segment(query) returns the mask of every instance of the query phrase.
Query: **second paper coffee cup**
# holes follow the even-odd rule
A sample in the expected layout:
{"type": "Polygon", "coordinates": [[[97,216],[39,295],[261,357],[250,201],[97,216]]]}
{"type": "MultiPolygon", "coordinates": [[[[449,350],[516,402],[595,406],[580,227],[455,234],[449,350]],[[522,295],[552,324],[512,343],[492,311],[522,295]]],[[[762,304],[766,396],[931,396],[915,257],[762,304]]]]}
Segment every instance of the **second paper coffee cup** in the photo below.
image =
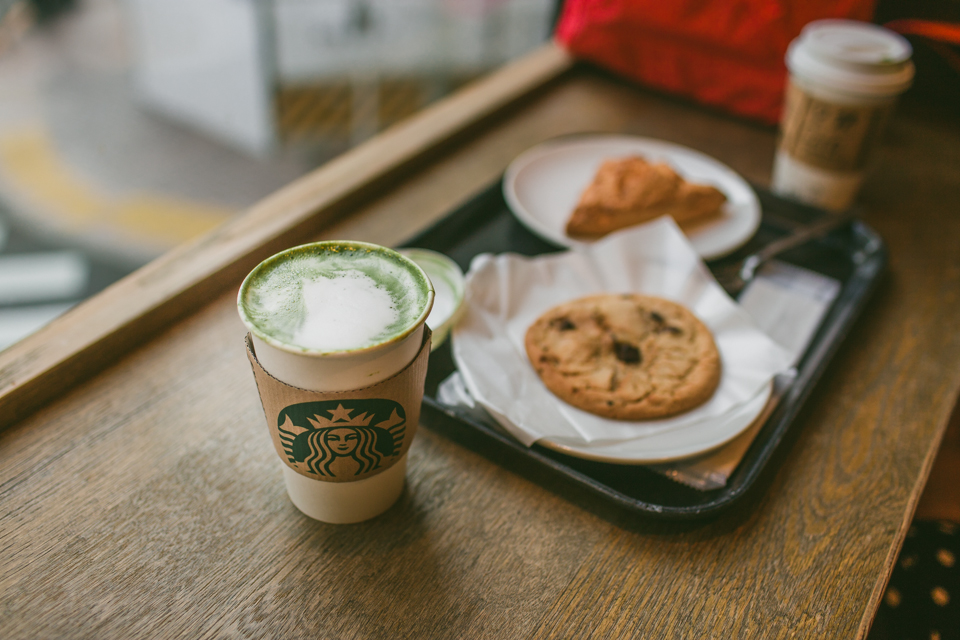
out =
{"type": "Polygon", "coordinates": [[[265,260],[246,277],[238,295],[238,311],[248,330],[248,350],[271,437],[283,465],[283,475],[290,500],[307,516],[329,523],[356,523],[381,514],[397,500],[404,485],[407,452],[417,427],[430,346],[430,331],[424,323],[434,303],[434,287],[419,265],[392,250],[373,244],[349,241],[329,241],[295,247],[265,260]]]}
{"type": "Polygon", "coordinates": [[[773,168],[772,190],[776,193],[830,210],[841,211],[849,208],[858,192],[873,153],[899,95],[910,86],[914,73],[909,42],[901,36],[878,25],[846,20],[821,20],[810,23],[789,47],[786,58],[789,75],[785,107],[781,123],[780,138],[773,168]]]}

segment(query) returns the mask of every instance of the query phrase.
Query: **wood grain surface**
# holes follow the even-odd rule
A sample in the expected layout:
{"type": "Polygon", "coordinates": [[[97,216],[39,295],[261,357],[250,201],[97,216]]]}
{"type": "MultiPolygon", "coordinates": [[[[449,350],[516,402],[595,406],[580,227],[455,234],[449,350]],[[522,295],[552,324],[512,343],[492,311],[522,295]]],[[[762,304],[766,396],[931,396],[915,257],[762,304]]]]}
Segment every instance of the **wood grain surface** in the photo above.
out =
{"type": "MultiPolygon", "coordinates": [[[[137,348],[103,355],[112,365],[79,381],[44,390],[51,401],[0,433],[0,637],[11,638],[245,637],[302,638],[857,638],[866,632],[960,389],[960,220],[960,124],[907,104],[894,119],[863,197],[867,221],[889,242],[890,272],[803,411],[788,447],[752,496],[711,522],[679,526],[644,522],[618,527],[424,428],[411,448],[407,488],[399,503],[382,516],[360,525],[336,526],[310,521],[288,502],[245,354],[234,300],[242,273],[227,269],[223,290],[137,348]]],[[[404,179],[379,188],[375,199],[346,209],[348,217],[295,240],[341,237],[396,245],[495,179],[515,155],[543,139],[577,131],[610,131],[652,136],[695,147],[759,183],[768,182],[776,132],[622,84],[588,70],[577,70],[406,169],[404,179]]]]}

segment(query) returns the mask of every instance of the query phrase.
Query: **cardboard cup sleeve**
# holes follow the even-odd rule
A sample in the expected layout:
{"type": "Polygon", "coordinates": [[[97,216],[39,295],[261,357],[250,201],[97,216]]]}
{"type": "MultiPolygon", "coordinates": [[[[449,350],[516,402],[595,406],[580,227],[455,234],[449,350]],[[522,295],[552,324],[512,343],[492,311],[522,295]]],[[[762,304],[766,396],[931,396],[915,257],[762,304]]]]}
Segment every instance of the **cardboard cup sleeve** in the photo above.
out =
{"type": "Polygon", "coordinates": [[[247,351],[259,392],[271,439],[282,461],[297,473],[315,480],[327,482],[352,482],[376,475],[395,464],[410,447],[418,425],[430,349],[431,331],[425,326],[423,341],[416,357],[403,369],[387,379],[367,387],[349,391],[329,392],[310,391],[289,385],[275,378],[259,364],[249,333],[246,338],[247,351]]]}

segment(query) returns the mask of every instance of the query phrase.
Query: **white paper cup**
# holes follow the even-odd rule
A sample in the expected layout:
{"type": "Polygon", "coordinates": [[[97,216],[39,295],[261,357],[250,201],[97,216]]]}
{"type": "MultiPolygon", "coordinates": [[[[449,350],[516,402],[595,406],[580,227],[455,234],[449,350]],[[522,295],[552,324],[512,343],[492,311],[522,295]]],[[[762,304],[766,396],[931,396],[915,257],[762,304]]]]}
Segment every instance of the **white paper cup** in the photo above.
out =
{"type": "MultiPolygon", "coordinates": [[[[262,267],[272,260],[282,259],[285,254],[314,246],[336,244],[328,242],[291,249],[269,259],[254,269],[241,286],[238,302],[239,314],[250,331],[257,359],[265,371],[281,382],[302,389],[324,392],[346,391],[368,387],[389,378],[409,365],[419,352],[423,341],[425,321],[433,305],[434,291],[429,279],[419,266],[389,249],[365,243],[338,241],[342,245],[369,247],[374,251],[388,252],[403,260],[408,268],[419,273],[428,292],[422,309],[415,319],[388,340],[359,349],[333,350],[309,349],[277,339],[263,331],[245,307],[244,298],[251,281],[262,267]]],[[[351,482],[325,482],[302,475],[286,464],[282,464],[283,475],[290,499],[299,510],[312,518],[330,523],[355,523],[374,517],[389,508],[399,497],[403,489],[407,456],[405,452],[399,460],[378,474],[351,482]]]]}
{"type": "Polygon", "coordinates": [[[910,86],[914,73],[909,42],[898,34],[873,24],[846,20],[821,20],[810,23],[788,48],[786,63],[790,73],[773,172],[772,189],[775,193],[830,210],[841,211],[849,208],[858,193],[871,158],[899,95],[910,86]]]}

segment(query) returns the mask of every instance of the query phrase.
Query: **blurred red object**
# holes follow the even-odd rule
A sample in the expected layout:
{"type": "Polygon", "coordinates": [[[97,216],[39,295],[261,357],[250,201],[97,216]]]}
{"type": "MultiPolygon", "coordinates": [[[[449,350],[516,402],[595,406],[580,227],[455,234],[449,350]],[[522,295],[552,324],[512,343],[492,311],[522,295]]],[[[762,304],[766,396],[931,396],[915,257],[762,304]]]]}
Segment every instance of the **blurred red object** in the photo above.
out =
{"type": "Polygon", "coordinates": [[[565,0],[556,31],[556,38],[571,54],[650,87],[686,97],[743,116],[773,124],[779,122],[787,73],[784,58],[788,45],[810,21],[826,18],[840,18],[870,21],[876,0],[565,0]]]}

